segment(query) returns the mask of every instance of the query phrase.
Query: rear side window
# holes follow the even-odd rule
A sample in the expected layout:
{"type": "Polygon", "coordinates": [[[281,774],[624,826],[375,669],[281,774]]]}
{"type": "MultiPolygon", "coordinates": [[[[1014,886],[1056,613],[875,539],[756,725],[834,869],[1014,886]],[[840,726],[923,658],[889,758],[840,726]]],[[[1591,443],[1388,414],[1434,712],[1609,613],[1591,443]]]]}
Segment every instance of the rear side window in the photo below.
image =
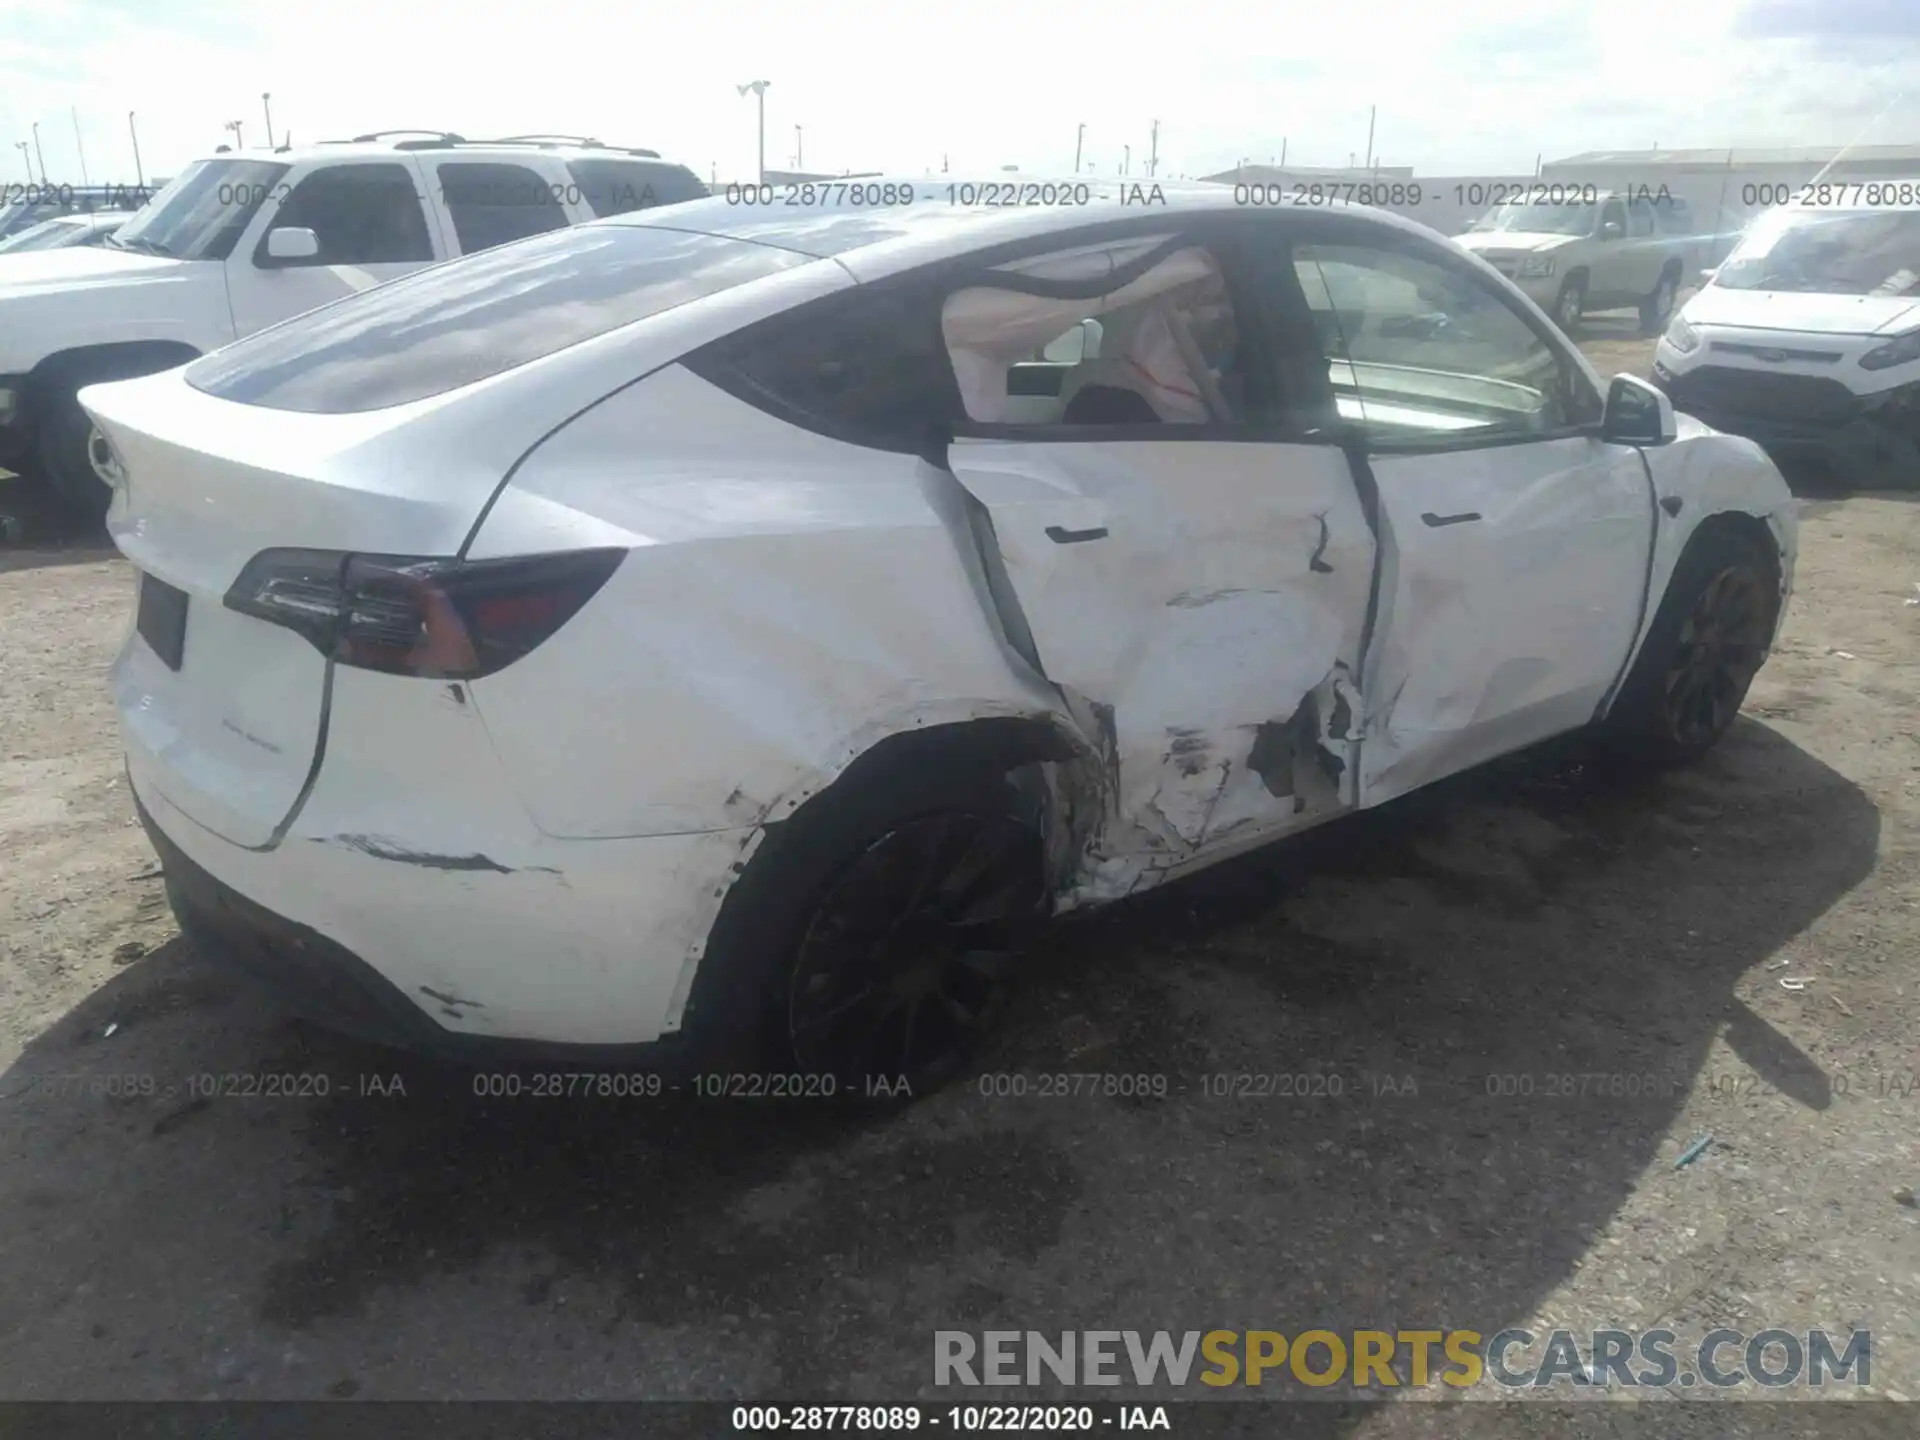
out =
{"type": "MultiPolygon", "coordinates": [[[[314,171],[299,182],[271,218],[270,228],[301,227],[312,229],[318,240],[318,254],[303,265],[364,265],[394,263],[429,263],[435,258],[413,172],[399,164],[374,163],[330,166],[314,171]]],[[[253,255],[256,265],[268,260],[264,234],[253,255]]]]}
{"type": "Polygon", "coordinates": [[[205,393],[242,403],[305,413],[352,413],[386,408],[433,396],[493,376],[665,310],[814,260],[806,255],[730,239],[617,224],[566,229],[429,269],[345,299],[253,335],[191,364],[184,374],[188,382],[205,393]]]}
{"type": "Polygon", "coordinates": [[[940,291],[920,284],[879,290],[859,289],[795,311],[792,315],[743,332],[687,362],[689,367],[764,408],[793,412],[796,419],[860,443],[907,450],[919,448],[932,426],[950,424],[965,418],[940,321],[940,291]]]}
{"type": "Polygon", "coordinates": [[[685,167],[629,160],[581,159],[568,162],[567,168],[580,192],[598,218],[705,197],[708,189],[685,167]]]}
{"type": "Polygon", "coordinates": [[[451,216],[462,253],[469,254],[564,227],[569,223],[558,194],[562,190],[528,167],[504,163],[443,162],[437,167],[442,198],[451,216]]]}
{"type": "Polygon", "coordinates": [[[1662,230],[1669,234],[1691,234],[1693,230],[1693,221],[1689,205],[1685,200],[1669,199],[1656,202],[1655,209],[1662,230]]]}

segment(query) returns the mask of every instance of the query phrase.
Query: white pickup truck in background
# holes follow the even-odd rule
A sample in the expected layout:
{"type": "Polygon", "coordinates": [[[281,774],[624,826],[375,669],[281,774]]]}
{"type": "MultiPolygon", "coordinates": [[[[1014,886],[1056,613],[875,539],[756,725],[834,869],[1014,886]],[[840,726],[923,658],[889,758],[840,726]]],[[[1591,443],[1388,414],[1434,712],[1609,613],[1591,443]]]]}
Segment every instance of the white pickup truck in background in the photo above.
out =
{"type": "Polygon", "coordinates": [[[479,142],[440,132],[393,131],[295,149],[226,153],[190,164],[105,245],[0,256],[0,461],[74,517],[98,519],[110,504],[114,465],[74,397],[86,384],[164,371],[282,320],[444,260],[598,217],[705,196],[707,189],[693,172],[648,150],[614,148],[584,137],[530,136],[479,142]]]}

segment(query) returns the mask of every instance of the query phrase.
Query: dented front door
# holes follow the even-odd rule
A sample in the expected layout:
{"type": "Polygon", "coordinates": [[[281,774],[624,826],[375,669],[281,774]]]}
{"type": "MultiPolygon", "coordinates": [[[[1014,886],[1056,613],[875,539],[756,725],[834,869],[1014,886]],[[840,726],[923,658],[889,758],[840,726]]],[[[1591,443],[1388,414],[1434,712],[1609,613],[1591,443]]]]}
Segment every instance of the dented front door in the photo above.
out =
{"type": "Polygon", "coordinates": [[[1364,714],[1354,684],[1374,562],[1374,544],[1343,452],[1323,444],[1172,438],[1056,441],[960,439],[950,447],[949,468],[990,513],[997,550],[1047,678],[1059,685],[1110,760],[1111,818],[1098,847],[1105,856],[1150,856],[1170,864],[1217,843],[1302,825],[1352,804],[1354,789],[1346,729],[1364,714]]]}
{"type": "Polygon", "coordinates": [[[1384,550],[1377,633],[1365,666],[1371,706],[1361,766],[1363,804],[1377,805],[1429,782],[1589,723],[1626,664],[1639,624],[1653,534],[1654,500],[1640,452],[1590,435],[1422,454],[1372,453],[1369,464],[1378,486],[1384,550]]]}

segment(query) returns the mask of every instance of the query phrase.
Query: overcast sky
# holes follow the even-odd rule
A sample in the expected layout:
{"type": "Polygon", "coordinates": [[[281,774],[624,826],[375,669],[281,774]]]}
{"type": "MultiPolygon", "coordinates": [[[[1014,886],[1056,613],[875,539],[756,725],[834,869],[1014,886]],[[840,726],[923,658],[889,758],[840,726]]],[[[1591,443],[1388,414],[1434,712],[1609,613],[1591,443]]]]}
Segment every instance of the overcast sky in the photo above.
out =
{"type": "Polygon", "coordinates": [[[1282,153],[1297,164],[1341,165],[1366,149],[1369,104],[1379,105],[1378,155],[1429,174],[1530,172],[1536,160],[1603,148],[1920,142],[1920,0],[1449,0],[1444,5],[1220,0],[1185,7],[1076,0],[978,0],[945,5],[873,0],[706,0],[682,6],[346,0],[310,4],[192,0],[0,0],[0,184],[26,180],[23,156],[9,148],[37,122],[51,180],[80,182],[72,110],[77,107],[89,176],[132,179],[127,113],[135,110],[147,174],[168,173],[224,140],[223,123],[239,118],[247,146],[265,140],[261,92],[270,90],[276,133],[303,142],[396,125],[442,126],[471,136],[561,130],[650,147],[724,179],[753,173],[755,105],[736,85],[767,78],[767,165],[790,165],[800,124],[807,169],[924,172],[948,157],[954,170],[1070,170],[1080,122],[1091,167],[1113,174],[1130,144],[1137,172],[1159,119],[1161,174],[1203,174],[1282,153]]]}

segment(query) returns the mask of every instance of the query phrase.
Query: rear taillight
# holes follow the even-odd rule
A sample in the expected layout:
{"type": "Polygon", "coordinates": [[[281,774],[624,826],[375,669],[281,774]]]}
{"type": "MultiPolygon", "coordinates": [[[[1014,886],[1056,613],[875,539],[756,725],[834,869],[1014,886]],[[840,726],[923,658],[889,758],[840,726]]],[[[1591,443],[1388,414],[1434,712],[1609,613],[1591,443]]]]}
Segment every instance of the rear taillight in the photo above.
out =
{"type": "Polygon", "coordinates": [[[267,550],[251,559],[224,599],[228,608],[293,629],[338,663],[392,673],[444,679],[469,679],[493,673],[530,652],[564,625],[604,584],[628,552],[617,547],[535,556],[473,561],[288,549],[267,550]]]}

